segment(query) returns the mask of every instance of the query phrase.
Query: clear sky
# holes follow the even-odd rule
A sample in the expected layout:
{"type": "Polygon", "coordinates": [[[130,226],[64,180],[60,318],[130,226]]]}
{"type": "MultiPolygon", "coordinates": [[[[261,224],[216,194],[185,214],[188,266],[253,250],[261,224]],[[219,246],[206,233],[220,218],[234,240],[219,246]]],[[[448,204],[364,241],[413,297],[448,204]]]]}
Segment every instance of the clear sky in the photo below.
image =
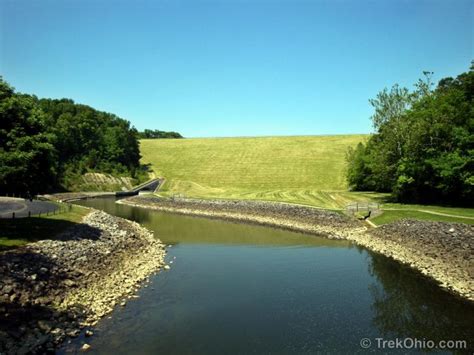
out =
{"type": "Polygon", "coordinates": [[[233,136],[361,133],[371,132],[369,99],[384,87],[397,83],[410,86],[420,77],[423,70],[435,71],[435,80],[467,71],[473,58],[474,15],[473,0],[416,1],[303,1],[241,0],[191,1],[33,0],[0,0],[0,74],[19,91],[54,98],[67,97],[127,119],[140,130],[145,128],[177,131],[186,136],[233,136]]]}

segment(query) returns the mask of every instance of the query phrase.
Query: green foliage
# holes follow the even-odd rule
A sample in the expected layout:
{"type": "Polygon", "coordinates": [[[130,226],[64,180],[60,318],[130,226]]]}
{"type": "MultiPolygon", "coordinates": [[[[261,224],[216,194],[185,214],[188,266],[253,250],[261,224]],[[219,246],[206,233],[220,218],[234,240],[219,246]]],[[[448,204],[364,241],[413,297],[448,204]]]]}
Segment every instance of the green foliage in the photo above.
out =
{"type": "Polygon", "coordinates": [[[154,139],[173,138],[183,138],[182,135],[176,132],[171,131],[171,132],[156,130],[145,129],[143,132],[138,132],[138,138],[141,139],[154,139]]]}
{"type": "Polygon", "coordinates": [[[15,93],[7,83],[0,79],[0,193],[42,193],[61,186],[68,188],[70,178],[90,171],[94,171],[134,177],[139,167],[139,146],[136,129],[130,126],[129,122],[109,113],[98,111],[88,106],[74,103],[71,99],[54,100],[50,99],[38,99],[34,96],[15,93]]]}
{"type": "Polygon", "coordinates": [[[12,88],[0,78],[0,195],[8,192],[18,194],[32,194],[45,188],[51,187],[56,182],[56,150],[52,144],[53,136],[48,133],[44,124],[45,114],[35,105],[35,98],[29,96],[15,94],[12,88]]]}
{"type": "Polygon", "coordinates": [[[435,90],[431,90],[431,73],[425,72],[425,80],[420,80],[416,85],[414,93],[395,85],[391,91],[385,90],[378,94],[376,99],[370,101],[376,111],[372,118],[376,132],[366,144],[348,152],[347,159],[349,164],[347,177],[349,185],[355,190],[390,191],[398,201],[431,203],[470,204],[474,201],[474,104],[473,100],[474,90],[474,72],[472,67],[469,72],[459,75],[456,79],[448,78],[442,79],[435,90]]]}
{"type": "Polygon", "coordinates": [[[348,148],[346,159],[348,162],[348,166],[347,179],[350,186],[357,186],[359,189],[368,191],[371,190],[376,190],[373,182],[371,179],[372,175],[370,174],[368,157],[367,156],[367,148],[363,143],[359,143],[355,149],[351,147],[348,148]]]}
{"type": "Polygon", "coordinates": [[[86,105],[75,104],[72,100],[66,99],[59,100],[41,99],[38,104],[48,116],[48,125],[57,139],[55,143],[57,147],[63,171],[73,168],[81,173],[89,171],[100,171],[108,173],[129,174],[133,175],[139,164],[140,155],[138,141],[136,137],[137,131],[130,127],[130,123],[112,114],[98,111],[86,105]]]}

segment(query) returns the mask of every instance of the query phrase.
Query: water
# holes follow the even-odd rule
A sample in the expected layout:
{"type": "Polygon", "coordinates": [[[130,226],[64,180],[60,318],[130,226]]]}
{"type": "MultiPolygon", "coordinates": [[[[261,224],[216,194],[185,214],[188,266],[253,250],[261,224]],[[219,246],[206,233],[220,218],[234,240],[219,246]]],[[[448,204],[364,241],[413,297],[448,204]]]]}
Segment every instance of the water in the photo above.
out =
{"type": "Polygon", "coordinates": [[[362,338],[372,339],[372,351],[390,351],[390,349],[376,349],[376,338],[392,339],[409,337],[421,340],[464,340],[473,345],[474,307],[440,290],[417,273],[386,258],[344,241],[336,241],[270,228],[164,213],[115,204],[113,199],[96,199],[80,202],[119,216],[134,220],[153,230],[162,241],[173,246],[168,250],[167,261],[173,260],[170,271],[159,273],[151,278],[149,286],[138,291],[141,298],[129,301],[125,308],[118,307],[110,316],[99,323],[92,338],[79,338],[60,352],[76,351],[86,340],[92,347],[91,352],[101,354],[196,354],[313,353],[317,352],[344,353],[368,352],[359,346],[362,338]]]}

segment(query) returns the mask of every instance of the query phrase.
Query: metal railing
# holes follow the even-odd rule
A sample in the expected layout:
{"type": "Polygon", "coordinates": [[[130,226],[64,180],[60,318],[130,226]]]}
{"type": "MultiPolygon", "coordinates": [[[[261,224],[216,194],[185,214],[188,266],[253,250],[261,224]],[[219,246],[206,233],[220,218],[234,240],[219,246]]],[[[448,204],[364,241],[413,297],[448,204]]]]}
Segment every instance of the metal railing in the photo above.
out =
{"type": "Polygon", "coordinates": [[[363,202],[357,202],[346,206],[346,209],[349,213],[354,214],[358,212],[360,212],[377,211],[381,209],[381,205],[378,203],[371,202],[367,203],[363,202]]]}

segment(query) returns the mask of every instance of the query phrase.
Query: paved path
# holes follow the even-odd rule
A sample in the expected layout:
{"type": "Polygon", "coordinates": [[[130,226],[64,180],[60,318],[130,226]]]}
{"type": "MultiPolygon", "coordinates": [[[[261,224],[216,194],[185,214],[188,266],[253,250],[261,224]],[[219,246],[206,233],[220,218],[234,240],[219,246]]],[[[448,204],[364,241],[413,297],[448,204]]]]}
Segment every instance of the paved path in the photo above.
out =
{"type": "Polygon", "coordinates": [[[33,215],[40,213],[43,214],[43,213],[52,212],[58,209],[57,205],[53,203],[45,201],[41,201],[35,200],[31,201],[20,198],[0,197],[0,218],[11,218],[14,211],[15,213],[15,217],[21,218],[22,217],[27,217],[29,211],[33,215]]]}
{"type": "Polygon", "coordinates": [[[474,217],[472,217],[461,215],[450,214],[438,212],[425,210],[418,210],[418,211],[430,214],[438,215],[443,216],[445,216],[459,218],[470,219],[474,219],[474,217]]]}

